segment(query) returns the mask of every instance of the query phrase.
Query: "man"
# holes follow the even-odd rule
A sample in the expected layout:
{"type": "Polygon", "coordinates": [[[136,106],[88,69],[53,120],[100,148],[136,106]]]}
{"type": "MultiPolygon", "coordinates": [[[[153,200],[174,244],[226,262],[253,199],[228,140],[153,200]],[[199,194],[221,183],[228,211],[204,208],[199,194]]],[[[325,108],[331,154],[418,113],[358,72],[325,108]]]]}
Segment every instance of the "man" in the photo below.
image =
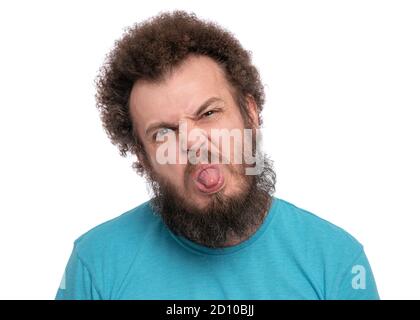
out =
{"type": "Polygon", "coordinates": [[[115,45],[99,75],[97,83],[97,101],[104,126],[112,142],[118,146],[122,155],[133,153],[138,158],[133,167],[145,177],[153,192],[153,198],[128,212],[91,230],[77,239],[56,299],[378,299],[378,295],[373,275],[361,244],[345,231],[314,215],[274,196],[275,176],[270,162],[259,146],[260,115],[264,102],[264,92],[257,69],[252,65],[250,57],[233,35],[215,24],[197,19],[194,15],[176,11],[162,14],[129,29],[115,45]]]}

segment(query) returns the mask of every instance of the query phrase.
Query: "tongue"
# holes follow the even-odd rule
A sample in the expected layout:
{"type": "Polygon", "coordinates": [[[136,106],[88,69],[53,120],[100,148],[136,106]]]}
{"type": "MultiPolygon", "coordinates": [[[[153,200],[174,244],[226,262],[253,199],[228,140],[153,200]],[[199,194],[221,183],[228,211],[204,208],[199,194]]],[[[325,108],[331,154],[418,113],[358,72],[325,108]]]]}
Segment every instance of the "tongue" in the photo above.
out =
{"type": "Polygon", "coordinates": [[[198,177],[198,181],[203,184],[206,188],[211,188],[215,186],[218,183],[220,175],[219,170],[216,168],[209,168],[204,170],[200,173],[198,177]]]}

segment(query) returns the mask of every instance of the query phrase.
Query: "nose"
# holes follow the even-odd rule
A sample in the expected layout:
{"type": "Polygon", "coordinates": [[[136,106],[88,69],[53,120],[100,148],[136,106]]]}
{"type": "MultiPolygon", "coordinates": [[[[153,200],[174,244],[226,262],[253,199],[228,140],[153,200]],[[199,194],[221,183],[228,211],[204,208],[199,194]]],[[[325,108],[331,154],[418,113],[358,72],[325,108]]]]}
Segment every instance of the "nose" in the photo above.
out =
{"type": "Polygon", "coordinates": [[[192,153],[199,157],[201,151],[206,151],[206,147],[209,137],[208,132],[197,126],[191,121],[184,120],[180,123],[179,132],[179,136],[180,150],[185,154],[192,153]]]}

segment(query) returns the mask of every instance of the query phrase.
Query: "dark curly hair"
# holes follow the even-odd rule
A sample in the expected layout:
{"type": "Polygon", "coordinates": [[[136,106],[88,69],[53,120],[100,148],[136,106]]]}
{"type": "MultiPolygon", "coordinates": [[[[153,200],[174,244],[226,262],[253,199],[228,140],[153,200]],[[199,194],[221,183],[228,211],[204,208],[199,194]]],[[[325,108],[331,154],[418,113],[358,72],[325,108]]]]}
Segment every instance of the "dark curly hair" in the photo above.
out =
{"type": "MultiPolygon", "coordinates": [[[[198,19],[195,14],[182,11],[175,11],[162,13],[143,22],[126,29],[121,39],[115,42],[114,47],[106,57],[104,64],[101,68],[95,82],[97,90],[96,100],[103,125],[112,143],[117,145],[122,156],[126,156],[128,152],[137,155],[145,155],[144,149],[130,117],[129,106],[129,98],[134,83],[139,79],[154,82],[162,81],[166,75],[183,61],[191,54],[205,55],[215,60],[222,68],[234,94],[234,98],[245,120],[249,119],[249,114],[247,110],[246,97],[252,95],[258,108],[258,120],[261,124],[260,113],[264,103],[264,89],[258,72],[251,62],[251,53],[245,50],[233,34],[225,30],[215,23],[198,19]]],[[[137,160],[132,166],[142,175],[145,169],[144,164],[137,160]]]]}

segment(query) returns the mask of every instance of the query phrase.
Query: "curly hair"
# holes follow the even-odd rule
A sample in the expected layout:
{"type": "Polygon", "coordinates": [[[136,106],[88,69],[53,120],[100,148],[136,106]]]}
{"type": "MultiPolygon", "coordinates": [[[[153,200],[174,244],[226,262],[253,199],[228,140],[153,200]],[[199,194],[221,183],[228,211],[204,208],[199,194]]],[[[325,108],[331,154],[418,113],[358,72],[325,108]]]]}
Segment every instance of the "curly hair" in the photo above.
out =
{"type": "MultiPolygon", "coordinates": [[[[249,119],[247,110],[246,97],[250,95],[254,98],[258,109],[258,120],[261,124],[260,114],[264,103],[264,89],[258,72],[251,62],[251,53],[243,48],[233,34],[213,22],[205,21],[198,19],[195,14],[182,11],[160,13],[160,14],[126,29],[121,39],[117,40],[112,50],[108,53],[96,79],[96,103],[105,130],[112,143],[118,147],[121,155],[126,156],[128,152],[136,155],[145,154],[143,146],[133,124],[129,110],[129,98],[134,83],[138,80],[158,82],[164,79],[167,74],[192,54],[204,55],[213,59],[222,67],[226,78],[234,91],[234,98],[240,109],[242,116],[249,119]]],[[[145,169],[141,161],[136,161],[133,166],[141,176],[145,169]]]]}

